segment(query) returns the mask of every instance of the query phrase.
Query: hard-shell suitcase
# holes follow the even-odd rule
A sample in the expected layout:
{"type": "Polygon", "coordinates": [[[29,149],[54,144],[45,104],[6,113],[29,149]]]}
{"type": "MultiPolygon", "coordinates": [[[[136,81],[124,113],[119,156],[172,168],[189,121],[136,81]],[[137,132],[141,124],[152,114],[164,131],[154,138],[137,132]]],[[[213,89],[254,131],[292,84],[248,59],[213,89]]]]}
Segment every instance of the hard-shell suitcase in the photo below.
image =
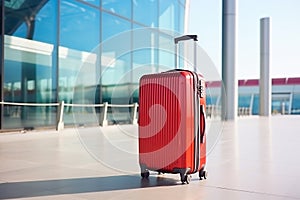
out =
{"type": "MultiPolygon", "coordinates": [[[[205,94],[205,82],[202,76],[194,72],[187,70],[176,69],[165,72],[145,75],[140,79],[139,96],[139,160],[141,171],[141,176],[144,178],[149,176],[149,170],[165,173],[180,173],[182,183],[189,183],[190,179],[189,174],[199,172],[199,179],[206,178],[205,163],[206,165],[206,156],[205,111],[206,107],[205,94]]],[[[191,35],[175,38],[175,44],[182,40],[192,39],[197,42],[197,37],[193,35],[191,35]]],[[[176,60],[176,68],[178,63],[176,60]]]]}

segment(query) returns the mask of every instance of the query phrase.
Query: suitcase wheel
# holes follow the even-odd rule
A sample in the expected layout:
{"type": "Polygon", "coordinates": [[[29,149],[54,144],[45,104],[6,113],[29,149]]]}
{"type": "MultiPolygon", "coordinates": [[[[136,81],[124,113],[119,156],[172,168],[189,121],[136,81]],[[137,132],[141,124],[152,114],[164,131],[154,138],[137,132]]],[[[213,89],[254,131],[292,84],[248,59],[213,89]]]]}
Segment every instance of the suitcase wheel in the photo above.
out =
{"type": "Polygon", "coordinates": [[[144,178],[148,178],[150,174],[148,170],[147,172],[141,172],[141,177],[144,178]]]}
{"type": "Polygon", "coordinates": [[[180,174],[181,178],[181,180],[182,184],[186,183],[189,184],[191,180],[191,176],[187,174],[180,174]]]}
{"type": "Polygon", "coordinates": [[[199,177],[201,181],[203,179],[201,178],[207,179],[208,173],[206,170],[200,170],[199,173],[199,177]]]}

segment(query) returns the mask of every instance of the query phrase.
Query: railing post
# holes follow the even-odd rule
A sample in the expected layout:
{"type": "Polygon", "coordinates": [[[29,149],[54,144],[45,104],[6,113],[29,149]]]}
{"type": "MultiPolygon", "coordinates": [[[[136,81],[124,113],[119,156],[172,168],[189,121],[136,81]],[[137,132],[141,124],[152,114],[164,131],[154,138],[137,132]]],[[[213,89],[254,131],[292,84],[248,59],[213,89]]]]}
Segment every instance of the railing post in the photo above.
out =
{"type": "Polygon", "coordinates": [[[63,115],[64,111],[64,101],[60,102],[60,103],[58,107],[57,117],[58,115],[57,120],[56,130],[59,131],[64,129],[63,115]]]}
{"type": "Polygon", "coordinates": [[[108,103],[109,102],[104,102],[103,105],[103,111],[101,113],[100,122],[100,126],[107,126],[108,124],[107,117],[108,103]]]}
{"type": "Polygon", "coordinates": [[[138,104],[136,103],[134,103],[134,105],[131,115],[131,123],[133,124],[137,124],[137,112],[138,104]]]}
{"type": "Polygon", "coordinates": [[[282,102],[281,107],[281,114],[284,115],[285,115],[285,104],[286,103],[282,102]]]}

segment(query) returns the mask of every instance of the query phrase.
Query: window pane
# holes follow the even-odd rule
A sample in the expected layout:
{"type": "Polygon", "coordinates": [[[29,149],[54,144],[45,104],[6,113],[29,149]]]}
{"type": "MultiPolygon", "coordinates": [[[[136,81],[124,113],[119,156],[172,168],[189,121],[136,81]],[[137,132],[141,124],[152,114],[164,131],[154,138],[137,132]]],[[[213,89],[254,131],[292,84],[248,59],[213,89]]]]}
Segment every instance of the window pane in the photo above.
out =
{"type": "Polygon", "coordinates": [[[158,25],[158,1],[148,0],[137,0],[133,1],[133,20],[138,22],[144,24],[149,27],[157,27],[158,25]]]}
{"type": "Polygon", "coordinates": [[[133,82],[135,83],[139,83],[139,80],[142,75],[148,73],[153,73],[158,72],[158,32],[154,31],[155,30],[144,28],[146,29],[138,29],[134,31],[133,32],[133,71],[134,69],[133,78],[133,82]]]}
{"type": "MultiPolygon", "coordinates": [[[[4,69],[4,100],[8,102],[41,103],[47,103],[56,102],[56,57],[57,39],[56,35],[57,7],[57,0],[50,0],[48,1],[5,1],[5,30],[4,69]]],[[[16,128],[55,125],[56,121],[56,107],[52,107],[14,106],[8,105],[4,107],[4,115],[3,128],[16,128]]]]}
{"type": "Polygon", "coordinates": [[[124,16],[125,17],[129,19],[131,19],[131,0],[102,0],[102,5],[103,9],[107,10],[118,15],[124,16]]]}
{"type": "Polygon", "coordinates": [[[238,107],[250,107],[251,99],[251,95],[239,95],[238,98],[238,107]]]}
{"type": "Polygon", "coordinates": [[[49,1],[20,1],[20,4],[14,9],[9,9],[9,5],[10,7],[16,4],[5,4],[6,9],[5,14],[5,34],[40,41],[52,44],[56,42],[56,31],[57,9],[57,0],[51,0],[49,1]]]}
{"type": "Polygon", "coordinates": [[[259,113],[259,94],[255,94],[254,97],[253,103],[252,114],[254,115],[258,115],[259,113]]]}
{"type": "MultiPolygon", "coordinates": [[[[41,103],[49,103],[55,101],[55,92],[52,81],[52,59],[53,45],[12,36],[5,36],[4,73],[4,100],[7,102],[41,103]]],[[[54,125],[56,119],[55,108],[43,107],[6,106],[5,105],[4,128],[15,128],[51,125],[54,125]]]]}
{"type": "Polygon", "coordinates": [[[62,0],[60,8],[61,8],[60,25],[60,46],[68,47],[69,48],[88,52],[91,51],[99,45],[100,41],[100,26],[99,28],[100,20],[100,12],[94,8],[88,6],[79,2],[71,0],[62,0]]]}
{"type": "Polygon", "coordinates": [[[178,1],[176,0],[162,0],[160,1],[159,10],[159,27],[163,29],[171,30],[179,32],[179,18],[178,5],[178,1]]]}
{"type": "Polygon", "coordinates": [[[92,4],[98,7],[99,5],[100,7],[100,0],[81,0],[90,4],[92,4]]]}
{"type": "MultiPolygon", "coordinates": [[[[98,101],[99,96],[96,96],[96,91],[98,87],[100,74],[99,59],[99,53],[98,49],[100,41],[100,11],[94,8],[79,2],[71,0],[62,0],[60,7],[61,11],[60,22],[60,35],[59,58],[59,99],[60,101],[64,100],[65,103],[80,104],[93,104],[98,101]]],[[[64,122],[67,124],[79,123],[81,124],[94,123],[95,108],[74,107],[66,107],[64,114],[64,122]]]]}
{"type": "Polygon", "coordinates": [[[294,95],[293,93],[292,106],[292,114],[300,114],[300,93],[295,93],[294,95]]]}
{"type": "MultiPolygon", "coordinates": [[[[125,32],[130,30],[131,26],[129,21],[123,19],[113,15],[105,13],[103,13],[103,17],[102,24],[103,27],[107,27],[102,30],[102,41],[104,41],[112,37],[116,37],[116,34],[122,34],[122,32],[125,32]]],[[[129,45],[127,41],[123,41],[127,44],[125,45],[129,45]]],[[[123,45],[122,46],[123,48],[123,45]]]]}
{"type": "Polygon", "coordinates": [[[159,71],[164,71],[170,69],[174,69],[175,67],[174,41],[174,37],[169,35],[162,35],[162,33],[159,37],[159,71]]]}
{"type": "Polygon", "coordinates": [[[103,27],[111,27],[109,28],[103,29],[103,38],[101,60],[102,73],[101,75],[102,81],[103,101],[128,104],[130,100],[129,99],[130,94],[127,92],[130,92],[129,84],[132,78],[130,73],[131,67],[131,32],[129,31],[131,26],[130,22],[110,14],[103,13],[103,27]]]}
{"type": "Polygon", "coordinates": [[[177,31],[180,33],[184,33],[184,29],[185,23],[184,25],[185,17],[185,10],[184,6],[181,6],[180,4],[179,9],[179,17],[178,21],[179,20],[178,22],[179,26],[177,31]]]}

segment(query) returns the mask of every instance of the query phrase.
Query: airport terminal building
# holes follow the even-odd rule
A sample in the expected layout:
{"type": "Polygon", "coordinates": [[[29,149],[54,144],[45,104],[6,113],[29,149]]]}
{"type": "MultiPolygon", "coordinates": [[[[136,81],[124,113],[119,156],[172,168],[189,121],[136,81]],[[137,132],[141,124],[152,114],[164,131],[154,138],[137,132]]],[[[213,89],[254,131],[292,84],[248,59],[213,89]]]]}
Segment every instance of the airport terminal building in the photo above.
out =
{"type": "MultiPolygon", "coordinates": [[[[38,0],[2,0],[1,5],[1,52],[0,60],[1,74],[0,79],[1,89],[0,130],[45,127],[55,127],[60,109],[59,104],[62,100],[65,104],[63,112],[65,125],[84,124],[95,124],[104,108],[97,106],[105,102],[118,105],[126,105],[138,102],[138,82],[142,74],[163,71],[174,67],[173,37],[185,33],[189,0],[38,0]]],[[[289,114],[296,114],[299,110],[300,81],[290,81],[287,79],[278,81],[274,88],[282,88],[274,97],[277,103],[283,99],[287,110],[289,114]]],[[[255,85],[240,82],[241,90],[239,101],[240,106],[251,106],[255,110],[251,113],[256,114],[256,101],[258,97],[255,85]]],[[[208,96],[208,104],[218,104],[219,96],[208,96]]],[[[208,87],[215,87],[209,83],[208,87]]],[[[118,112],[122,113],[122,107],[118,112]]]]}
{"type": "MultiPolygon", "coordinates": [[[[114,97],[116,104],[129,104],[137,101],[137,87],[140,73],[131,73],[133,69],[143,65],[159,65],[170,66],[174,64],[173,55],[167,51],[159,51],[160,45],[173,43],[173,37],[184,32],[184,25],[186,0],[39,0],[3,0],[1,4],[1,75],[1,98],[4,103],[1,107],[1,129],[11,129],[31,127],[47,127],[55,126],[58,111],[56,103],[63,101],[70,104],[97,104],[105,102],[111,103],[112,90],[116,91],[114,97]],[[20,105],[10,104],[10,102],[17,103],[30,103],[20,105]],[[142,31],[143,28],[148,28],[152,31],[142,31]],[[135,47],[148,45],[144,48],[135,47]],[[136,29],[141,31],[131,32],[136,29]]],[[[72,112],[87,114],[93,112],[101,112],[100,108],[88,108],[66,106],[64,112],[64,124],[74,124],[72,112]]],[[[76,119],[78,123],[89,123],[90,117],[84,116],[82,120],[76,119]]],[[[157,67],[154,71],[161,71],[157,67]]]]}

